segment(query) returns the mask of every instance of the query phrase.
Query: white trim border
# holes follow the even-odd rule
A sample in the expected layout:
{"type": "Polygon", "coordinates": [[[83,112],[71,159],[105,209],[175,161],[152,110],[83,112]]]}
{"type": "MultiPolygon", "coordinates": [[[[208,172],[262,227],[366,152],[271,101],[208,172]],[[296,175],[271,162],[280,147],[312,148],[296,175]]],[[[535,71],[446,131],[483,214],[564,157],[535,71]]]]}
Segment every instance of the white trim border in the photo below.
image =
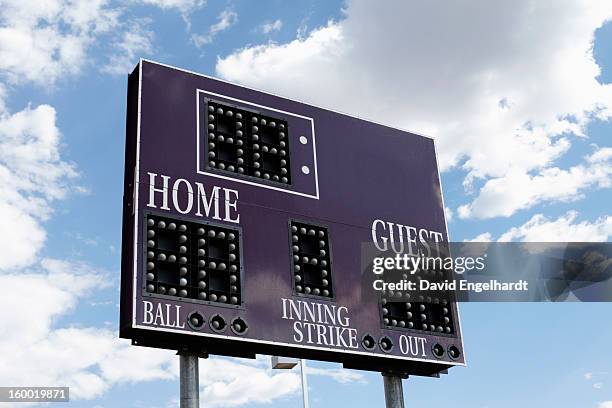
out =
{"type": "MultiPolygon", "coordinates": [[[[313,118],[282,110],[263,105],[256,104],[251,102],[212,92],[200,89],[196,89],[196,127],[196,161],[197,165],[195,173],[199,174],[259,187],[319,200],[319,193],[318,170],[316,150],[316,138],[313,118]],[[200,93],[214,97],[229,100],[243,104],[247,106],[252,106],[307,120],[311,123],[315,185],[315,195],[275,186],[247,180],[241,178],[222,175],[204,171],[200,169],[200,141],[201,137],[200,130],[200,93]]],[[[289,149],[292,149],[290,144],[289,149]]]]}
{"type": "Polygon", "coordinates": [[[387,358],[397,360],[397,359],[441,364],[453,366],[465,366],[465,363],[432,359],[426,359],[414,357],[389,354],[378,354],[370,352],[354,351],[352,350],[310,346],[299,344],[280,342],[276,341],[260,340],[241,337],[236,337],[218,334],[197,332],[188,332],[174,329],[139,325],[137,325],[133,328],[148,330],[182,334],[185,335],[195,335],[205,337],[218,338],[244,342],[271,345],[277,345],[303,349],[357,355],[379,358],[387,358]]]}

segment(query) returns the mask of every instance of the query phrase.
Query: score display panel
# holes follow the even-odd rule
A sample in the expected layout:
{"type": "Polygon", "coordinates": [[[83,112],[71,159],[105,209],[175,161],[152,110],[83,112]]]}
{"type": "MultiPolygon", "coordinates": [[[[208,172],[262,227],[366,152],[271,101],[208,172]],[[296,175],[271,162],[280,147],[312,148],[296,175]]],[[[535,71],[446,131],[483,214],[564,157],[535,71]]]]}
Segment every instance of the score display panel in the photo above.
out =
{"type": "Polygon", "coordinates": [[[123,221],[120,337],[132,339],[133,344],[199,353],[247,357],[264,354],[340,362],[344,367],[410,375],[436,376],[451,367],[465,363],[457,305],[448,299],[401,299],[401,293],[375,291],[372,287],[373,271],[363,260],[364,248],[388,249],[414,235],[445,242],[447,235],[434,141],[428,138],[143,59],[128,78],[128,86],[123,221]]]}

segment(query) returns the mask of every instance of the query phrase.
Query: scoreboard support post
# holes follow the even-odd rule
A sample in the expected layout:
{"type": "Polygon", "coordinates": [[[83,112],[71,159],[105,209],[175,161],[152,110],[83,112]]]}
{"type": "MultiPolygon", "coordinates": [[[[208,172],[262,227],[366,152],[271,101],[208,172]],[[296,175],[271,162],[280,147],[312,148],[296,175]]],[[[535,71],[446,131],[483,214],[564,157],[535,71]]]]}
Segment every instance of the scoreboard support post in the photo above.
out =
{"type": "Polygon", "coordinates": [[[305,408],[309,408],[309,402],[308,387],[306,369],[306,360],[304,359],[300,359],[300,363],[301,379],[302,385],[303,403],[303,407],[305,408]]]}
{"type": "Polygon", "coordinates": [[[403,388],[402,383],[402,377],[395,375],[383,373],[383,377],[385,396],[386,408],[404,408],[403,388]]]}
{"type": "Polygon", "coordinates": [[[180,364],[180,408],[199,408],[199,358],[196,354],[181,353],[179,354],[180,364]]]}

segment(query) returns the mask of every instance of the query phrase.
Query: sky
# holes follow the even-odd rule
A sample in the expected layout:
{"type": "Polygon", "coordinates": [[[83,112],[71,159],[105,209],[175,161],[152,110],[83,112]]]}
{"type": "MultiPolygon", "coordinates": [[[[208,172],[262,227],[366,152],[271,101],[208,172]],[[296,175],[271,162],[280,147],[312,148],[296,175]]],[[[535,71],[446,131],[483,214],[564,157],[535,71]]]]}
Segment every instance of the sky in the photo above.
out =
{"type": "MultiPolygon", "coordinates": [[[[606,0],[513,1],[465,0],[455,2],[403,0],[378,3],[363,1],[130,0],[123,3],[104,0],[0,0],[0,249],[0,385],[70,385],[72,407],[178,407],[178,361],[173,352],[136,347],[117,338],[126,85],[126,76],[143,57],[435,137],[451,240],[574,241],[609,241],[612,234],[612,122],[612,2],[606,0]]],[[[523,407],[612,408],[610,304],[480,304],[460,305],[468,367],[455,368],[440,379],[412,377],[404,382],[406,406],[432,407],[447,403],[457,407],[486,408],[523,407]]],[[[201,407],[301,407],[298,371],[271,371],[267,356],[254,360],[215,358],[200,361],[201,407]]],[[[344,370],[336,364],[309,362],[311,406],[383,406],[381,374],[344,370]]]]}

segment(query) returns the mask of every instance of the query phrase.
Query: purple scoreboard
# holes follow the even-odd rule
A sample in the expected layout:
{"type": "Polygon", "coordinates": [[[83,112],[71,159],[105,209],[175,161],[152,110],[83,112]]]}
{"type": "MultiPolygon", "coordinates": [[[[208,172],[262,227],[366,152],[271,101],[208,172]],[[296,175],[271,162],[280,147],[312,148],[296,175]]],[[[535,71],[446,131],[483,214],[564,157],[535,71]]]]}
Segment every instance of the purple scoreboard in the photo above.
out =
{"type": "Polygon", "coordinates": [[[433,139],[143,59],[128,79],[125,173],[124,186],[120,335],[138,345],[207,354],[253,357],[258,353],[340,362],[346,367],[410,375],[435,376],[453,366],[465,364],[457,304],[444,298],[425,301],[389,301],[393,294],[372,289],[372,271],[362,260],[369,245],[385,251],[399,241],[446,242],[447,234],[433,139]]]}

